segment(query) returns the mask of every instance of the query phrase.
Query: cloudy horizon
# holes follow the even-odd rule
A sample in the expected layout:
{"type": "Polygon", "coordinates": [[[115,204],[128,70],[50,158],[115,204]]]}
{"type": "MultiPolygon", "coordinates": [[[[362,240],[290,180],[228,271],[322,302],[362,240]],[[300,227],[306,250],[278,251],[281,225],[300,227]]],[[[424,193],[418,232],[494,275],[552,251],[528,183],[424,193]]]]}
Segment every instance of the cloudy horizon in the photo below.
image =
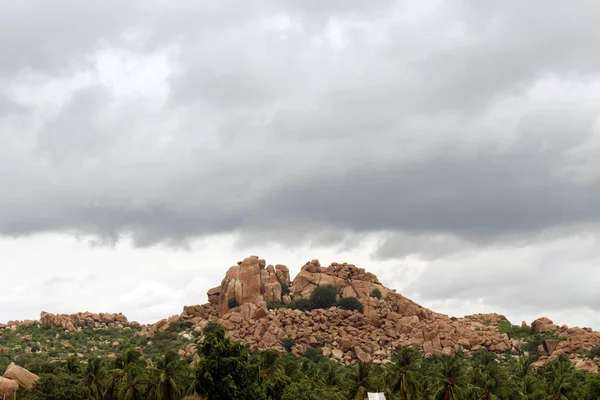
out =
{"type": "Polygon", "coordinates": [[[227,268],[250,253],[290,267],[295,274],[306,260],[348,261],[377,274],[385,285],[435,311],[457,316],[481,312],[503,313],[515,324],[545,315],[558,323],[599,328],[600,238],[600,53],[594,50],[600,36],[599,5],[584,1],[561,3],[507,1],[500,4],[465,1],[333,1],[179,2],[173,5],[162,0],[90,3],[24,1],[0,4],[0,219],[0,257],[4,282],[0,304],[0,321],[39,318],[39,312],[123,312],[132,320],[150,323],[182,311],[182,306],[206,302],[206,290],[219,284],[227,268]]]}

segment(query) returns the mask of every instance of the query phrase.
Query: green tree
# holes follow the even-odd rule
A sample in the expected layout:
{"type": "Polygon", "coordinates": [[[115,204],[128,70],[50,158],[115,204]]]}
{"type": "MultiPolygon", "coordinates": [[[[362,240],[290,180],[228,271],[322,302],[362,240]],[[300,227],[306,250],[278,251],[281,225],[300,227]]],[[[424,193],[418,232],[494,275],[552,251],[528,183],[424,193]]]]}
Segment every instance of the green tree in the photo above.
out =
{"type": "Polygon", "coordinates": [[[380,299],[382,298],[382,295],[381,291],[377,288],[376,288],[372,290],[370,294],[370,297],[380,299]]]}
{"type": "Polygon", "coordinates": [[[259,400],[267,398],[264,382],[260,373],[260,365],[252,360],[245,346],[241,344],[231,342],[229,338],[225,337],[225,330],[221,328],[214,331],[208,335],[199,350],[202,356],[196,370],[196,391],[212,400],[225,400],[229,399],[246,400],[259,400]]]}
{"type": "Polygon", "coordinates": [[[147,394],[149,387],[149,382],[146,369],[138,365],[132,364],[126,369],[125,373],[118,383],[118,400],[143,400],[148,398],[147,394]]]}
{"type": "Polygon", "coordinates": [[[419,391],[419,384],[418,382],[420,367],[422,359],[421,353],[416,349],[412,347],[404,347],[394,353],[392,357],[392,362],[388,367],[386,371],[386,381],[390,393],[397,395],[403,400],[416,397],[419,391]]]}
{"type": "Polygon", "coordinates": [[[474,391],[479,399],[490,400],[495,400],[508,398],[512,394],[508,375],[505,370],[500,367],[497,361],[497,357],[494,353],[490,352],[485,349],[481,349],[475,354],[473,358],[472,383],[474,387],[474,391]]]}
{"type": "Polygon", "coordinates": [[[18,392],[18,400],[89,400],[91,397],[91,392],[85,384],[83,380],[75,376],[63,373],[56,375],[42,375],[39,381],[34,385],[33,389],[28,391],[18,392]]]}
{"type": "Polygon", "coordinates": [[[153,397],[157,400],[175,400],[181,398],[181,390],[177,383],[183,375],[185,366],[180,361],[176,352],[169,351],[159,360],[154,370],[158,377],[153,390],[153,397]]]}
{"type": "Polygon", "coordinates": [[[437,360],[436,368],[433,369],[431,378],[432,380],[433,400],[461,400],[467,398],[468,388],[468,376],[466,370],[466,364],[461,356],[456,355],[451,357],[447,356],[437,360]]]}
{"type": "Polygon", "coordinates": [[[551,395],[550,399],[557,400],[567,400],[576,399],[575,395],[576,385],[574,377],[574,369],[569,359],[565,355],[561,355],[546,365],[543,370],[543,374],[547,383],[547,392],[551,395]]]}
{"type": "Polygon", "coordinates": [[[359,362],[356,368],[350,371],[347,378],[347,388],[348,398],[352,400],[363,400],[367,398],[367,393],[372,390],[371,373],[372,365],[360,362],[359,362]]]}
{"type": "Polygon", "coordinates": [[[90,391],[91,397],[95,400],[102,400],[104,396],[104,388],[105,372],[103,366],[103,360],[100,358],[89,358],[84,374],[85,382],[90,391]]]}

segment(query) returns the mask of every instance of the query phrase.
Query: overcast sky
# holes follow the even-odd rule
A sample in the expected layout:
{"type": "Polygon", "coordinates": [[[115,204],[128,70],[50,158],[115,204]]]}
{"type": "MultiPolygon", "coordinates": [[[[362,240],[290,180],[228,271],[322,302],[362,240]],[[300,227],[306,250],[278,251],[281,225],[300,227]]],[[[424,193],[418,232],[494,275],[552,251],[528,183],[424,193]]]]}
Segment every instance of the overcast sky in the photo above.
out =
{"type": "Polygon", "coordinates": [[[506,314],[514,323],[544,315],[560,323],[600,328],[600,109],[600,3],[588,1],[382,1],[342,0],[220,1],[108,0],[92,2],[21,0],[0,3],[0,321],[40,317],[38,312],[123,312],[131,319],[149,323],[181,311],[183,305],[205,303],[207,289],[218,285],[228,267],[249,254],[258,254],[269,262],[287,264],[295,274],[306,260],[350,261],[377,274],[384,283],[429,308],[452,315],[494,311],[506,314]]]}

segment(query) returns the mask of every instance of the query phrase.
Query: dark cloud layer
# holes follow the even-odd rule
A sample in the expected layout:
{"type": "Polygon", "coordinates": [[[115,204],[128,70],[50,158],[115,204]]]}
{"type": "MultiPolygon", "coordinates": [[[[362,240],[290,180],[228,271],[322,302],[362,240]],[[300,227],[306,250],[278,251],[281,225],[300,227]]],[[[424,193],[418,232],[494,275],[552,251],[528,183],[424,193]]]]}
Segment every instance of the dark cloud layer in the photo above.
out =
{"type": "Polygon", "coordinates": [[[10,236],[46,231],[86,232],[113,239],[122,233],[133,233],[139,245],[182,242],[191,237],[238,230],[252,236],[292,239],[320,232],[389,233],[376,256],[387,258],[418,252],[433,257],[451,253],[454,248],[485,245],[518,235],[533,236],[558,227],[596,224],[600,216],[600,193],[594,161],[598,152],[598,116],[597,97],[600,57],[594,49],[600,34],[597,6],[585,1],[561,4],[506,2],[501,6],[476,2],[437,3],[383,2],[367,6],[362,2],[259,2],[251,6],[230,2],[171,5],[159,1],[104,4],[84,8],[67,2],[47,3],[28,1],[0,6],[0,28],[2,57],[0,79],[12,97],[0,97],[1,182],[6,191],[0,198],[0,232],[10,236]],[[161,69],[162,76],[136,82],[134,72],[143,57],[150,57],[146,67],[161,69]],[[112,64],[98,64],[99,57],[110,48],[112,64]],[[55,93],[61,100],[48,100],[55,93]]]}

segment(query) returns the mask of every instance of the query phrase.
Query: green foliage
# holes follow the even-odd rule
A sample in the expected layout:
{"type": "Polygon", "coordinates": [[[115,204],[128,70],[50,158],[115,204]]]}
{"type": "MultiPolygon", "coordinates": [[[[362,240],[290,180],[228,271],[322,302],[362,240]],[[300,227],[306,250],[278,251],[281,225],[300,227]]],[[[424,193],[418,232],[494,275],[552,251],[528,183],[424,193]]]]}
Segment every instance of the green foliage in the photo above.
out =
{"type": "Polygon", "coordinates": [[[286,305],[282,302],[269,302],[267,303],[267,307],[269,310],[273,309],[277,309],[286,308],[286,305]]]}
{"type": "Polygon", "coordinates": [[[352,297],[348,297],[346,298],[342,298],[338,301],[337,306],[342,309],[347,310],[363,312],[363,306],[361,302],[356,298],[352,297]]]}
{"type": "Polygon", "coordinates": [[[195,388],[198,393],[207,397],[212,400],[226,400],[230,399],[249,400],[257,400],[266,399],[266,387],[257,362],[251,358],[245,346],[230,341],[225,335],[224,329],[217,329],[208,335],[200,349],[202,356],[195,373],[195,388]]]}
{"type": "Polygon", "coordinates": [[[382,298],[382,295],[381,291],[377,288],[376,288],[372,290],[370,294],[370,297],[380,299],[382,298]]]}
{"type": "Polygon", "coordinates": [[[596,357],[600,357],[600,345],[598,345],[589,350],[586,356],[587,356],[588,359],[592,359],[596,357]]]}
{"type": "Polygon", "coordinates": [[[82,380],[67,374],[60,374],[58,375],[42,375],[32,390],[19,392],[18,397],[19,400],[88,400],[92,398],[90,390],[82,380]]]}
{"type": "Polygon", "coordinates": [[[504,317],[501,322],[497,326],[501,333],[505,333],[512,339],[523,339],[529,337],[531,334],[531,327],[527,326],[523,326],[513,325],[504,317]]]}
{"type": "Polygon", "coordinates": [[[228,300],[228,308],[234,308],[239,306],[239,305],[235,297],[233,297],[228,300]]]}
{"type": "Polygon", "coordinates": [[[203,334],[206,336],[210,335],[213,332],[220,329],[224,329],[223,328],[219,323],[215,322],[210,322],[204,327],[203,332],[203,334]]]}
{"type": "Polygon", "coordinates": [[[319,286],[315,288],[311,294],[310,299],[315,309],[316,308],[328,308],[333,306],[336,302],[337,295],[337,291],[334,286],[327,285],[325,286],[319,286]]]}
{"type": "Polygon", "coordinates": [[[289,308],[293,309],[297,309],[301,311],[309,311],[314,309],[315,307],[313,303],[310,299],[301,299],[294,302],[289,305],[289,308]]]}
{"type": "Polygon", "coordinates": [[[325,359],[323,355],[322,356],[322,351],[320,347],[309,347],[303,354],[302,356],[310,360],[315,363],[319,363],[325,359]]]}
{"type": "Polygon", "coordinates": [[[281,283],[282,291],[282,295],[289,295],[291,292],[287,284],[281,283]]]}
{"type": "Polygon", "coordinates": [[[292,348],[296,345],[296,341],[292,338],[288,337],[281,339],[281,342],[286,351],[291,352],[292,348]]]}

